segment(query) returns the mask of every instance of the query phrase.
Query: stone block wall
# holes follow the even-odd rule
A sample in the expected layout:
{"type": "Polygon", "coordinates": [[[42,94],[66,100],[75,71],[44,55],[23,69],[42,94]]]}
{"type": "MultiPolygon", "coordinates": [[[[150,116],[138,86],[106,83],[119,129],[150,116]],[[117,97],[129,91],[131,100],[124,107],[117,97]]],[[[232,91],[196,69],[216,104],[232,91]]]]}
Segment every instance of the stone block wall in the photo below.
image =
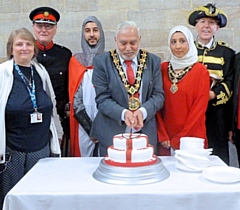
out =
{"type": "Polygon", "coordinates": [[[56,43],[66,46],[74,53],[81,51],[80,38],[82,21],[88,16],[91,15],[98,17],[102,24],[105,32],[106,41],[106,45],[105,49],[108,50],[115,47],[114,38],[114,32],[119,22],[126,20],[133,20],[138,24],[142,36],[141,47],[149,51],[158,55],[163,59],[167,48],[167,39],[169,30],[176,25],[184,25],[188,26],[196,37],[195,29],[189,25],[187,21],[189,13],[197,7],[212,2],[217,2],[217,7],[221,8],[228,16],[228,23],[226,27],[218,31],[216,36],[218,40],[223,40],[227,42],[238,52],[240,51],[240,0],[220,0],[216,1],[202,0],[33,0],[0,0],[0,62],[6,61],[6,42],[11,31],[18,28],[25,27],[32,31],[32,24],[28,17],[31,10],[40,6],[48,6],[53,7],[58,10],[61,16],[58,26],[58,31],[54,39],[56,43]]]}

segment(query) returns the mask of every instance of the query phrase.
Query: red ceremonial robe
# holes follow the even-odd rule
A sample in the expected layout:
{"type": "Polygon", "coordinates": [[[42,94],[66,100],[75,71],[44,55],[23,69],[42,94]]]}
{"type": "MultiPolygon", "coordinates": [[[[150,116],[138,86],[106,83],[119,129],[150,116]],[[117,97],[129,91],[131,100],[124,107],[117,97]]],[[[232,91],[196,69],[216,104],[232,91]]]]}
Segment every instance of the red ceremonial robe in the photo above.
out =
{"type": "Polygon", "coordinates": [[[79,124],[77,120],[75,119],[74,115],[74,111],[73,106],[74,96],[83,78],[84,74],[86,71],[86,67],[81,64],[74,56],[72,56],[69,63],[69,90],[70,110],[70,155],[73,157],[79,157],[81,156],[79,144],[79,133],[78,135],[79,124]]]}
{"type": "Polygon", "coordinates": [[[158,137],[160,142],[170,140],[171,147],[174,149],[179,149],[181,137],[197,137],[206,139],[205,140],[204,146],[206,149],[208,145],[206,133],[205,118],[205,113],[207,108],[209,96],[210,84],[210,80],[209,73],[205,67],[205,66],[197,62],[188,73],[184,77],[184,78],[177,83],[178,91],[173,94],[170,90],[172,83],[169,78],[168,73],[168,66],[169,62],[164,62],[161,66],[162,72],[163,84],[165,95],[165,100],[163,108],[155,114],[157,118],[158,132],[158,137]]]}

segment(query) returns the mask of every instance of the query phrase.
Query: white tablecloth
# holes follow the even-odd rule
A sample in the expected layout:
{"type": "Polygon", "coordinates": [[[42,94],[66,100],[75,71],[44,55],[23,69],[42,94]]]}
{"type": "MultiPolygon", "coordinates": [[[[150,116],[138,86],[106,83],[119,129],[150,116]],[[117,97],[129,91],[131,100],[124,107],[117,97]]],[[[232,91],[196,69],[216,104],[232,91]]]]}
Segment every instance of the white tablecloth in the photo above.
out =
{"type": "MultiPolygon", "coordinates": [[[[163,181],[151,184],[130,186],[126,185],[113,185],[100,182],[94,179],[92,175],[102,158],[49,158],[39,161],[33,168],[6,196],[3,210],[74,210],[79,209],[88,210],[106,210],[149,210],[208,210],[236,210],[240,209],[240,183],[222,184],[212,182],[205,179],[200,172],[196,173],[186,172],[176,169],[175,165],[176,159],[173,157],[160,157],[164,165],[170,172],[170,177],[163,181]]],[[[210,159],[214,165],[223,165],[224,163],[217,156],[211,156],[210,159]]]]}

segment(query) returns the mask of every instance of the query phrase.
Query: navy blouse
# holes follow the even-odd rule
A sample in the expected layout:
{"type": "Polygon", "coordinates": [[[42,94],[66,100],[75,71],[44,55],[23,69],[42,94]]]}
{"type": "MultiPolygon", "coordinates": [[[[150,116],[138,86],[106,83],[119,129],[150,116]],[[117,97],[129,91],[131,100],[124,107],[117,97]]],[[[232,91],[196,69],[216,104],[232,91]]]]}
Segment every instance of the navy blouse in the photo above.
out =
{"type": "MultiPolygon", "coordinates": [[[[6,127],[6,142],[7,146],[14,150],[22,152],[32,152],[37,151],[45,147],[49,143],[51,135],[50,130],[50,123],[53,106],[51,100],[48,96],[46,92],[44,91],[42,82],[40,77],[34,67],[34,80],[36,88],[36,93],[38,112],[42,113],[43,117],[43,123],[30,123],[30,116],[34,111],[32,102],[28,91],[26,85],[15,69],[13,71],[14,80],[12,89],[9,96],[6,107],[5,115],[6,127]]],[[[31,67],[18,66],[26,78],[29,80],[31,75],[31,67]]]]}

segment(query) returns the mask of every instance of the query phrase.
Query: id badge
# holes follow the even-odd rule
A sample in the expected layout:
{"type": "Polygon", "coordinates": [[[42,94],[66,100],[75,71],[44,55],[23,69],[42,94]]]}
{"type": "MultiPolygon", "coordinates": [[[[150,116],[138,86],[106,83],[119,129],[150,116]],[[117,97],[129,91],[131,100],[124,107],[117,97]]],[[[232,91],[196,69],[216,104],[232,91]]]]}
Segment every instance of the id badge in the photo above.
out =
{"type": "Polygon", "coordinates": [[[42,113],[38,112],[35,112],[30,115],[31,121],[29,122],[34,123],[42,123],[42,113]]]}

